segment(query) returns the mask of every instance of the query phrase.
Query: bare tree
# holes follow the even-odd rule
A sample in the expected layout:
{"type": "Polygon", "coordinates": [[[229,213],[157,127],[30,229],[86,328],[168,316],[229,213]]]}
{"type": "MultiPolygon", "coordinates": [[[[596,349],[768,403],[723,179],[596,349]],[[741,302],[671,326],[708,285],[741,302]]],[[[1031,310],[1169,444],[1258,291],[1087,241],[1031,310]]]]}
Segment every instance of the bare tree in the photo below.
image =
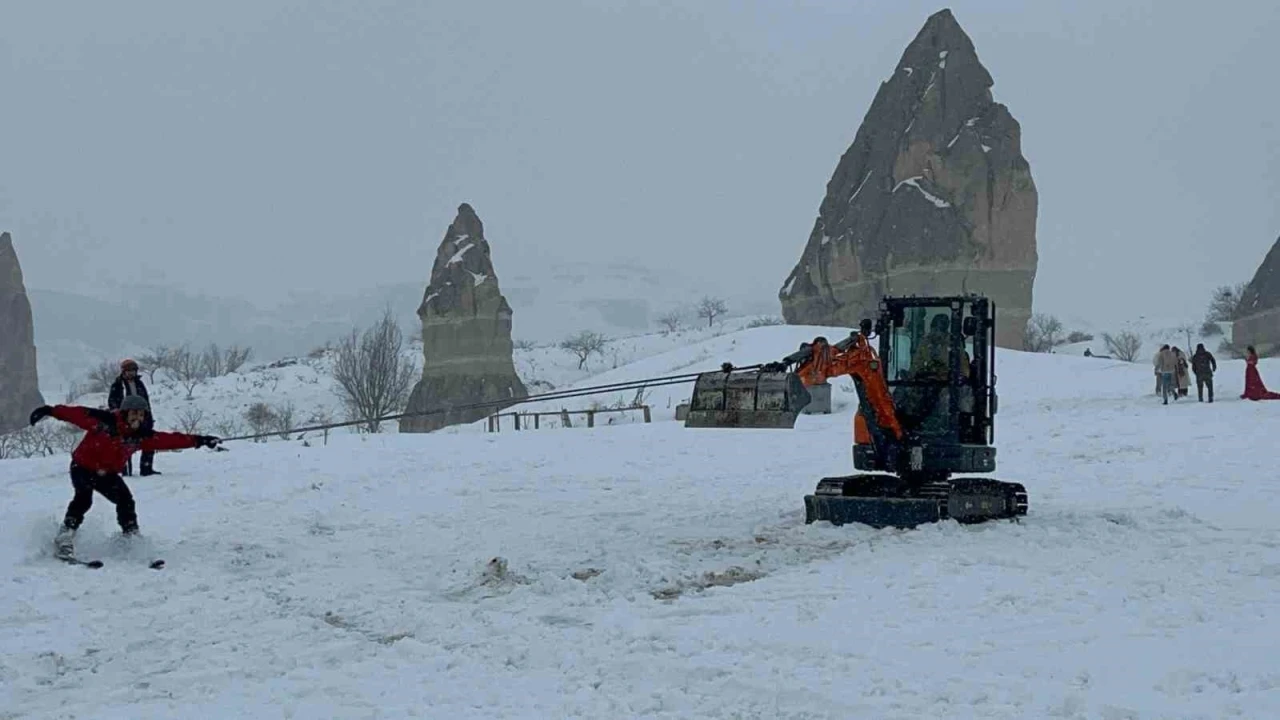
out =
{"type": "MultiPolygon", "coordinates": [[[[263,435],[271,431],[276,425],[278,419],[273,409],[264,402],[255,402],[244,412],[244,417],[254,435],[263,435]]],[[[265,438],[255,438],[260,442],[265,438]]]]}
{"type": "Polygon", "coordinates": [[[705,296],[699,301],[697,308],[697,317],[707,319],[709,328],[712,327],[716,318],[727,313],[727,307],[725,303],[722,299],[705,296]]]}
{"type": "Polygon", "coordinates": [[[224,438],[234,437],[240,435],[242,427],[238,418],[233,417],[224,418],[213,422],[212,427],[214,434],[224,438]]]}
{"type": "Polygon", "coordinates": [[[1063,331],[1063,326],[1059,319],[1054,316],[1036,313],[1032,315],[1024,332],[1024,349],[1031,352],[1043,353],[1047,352],[1060,343],[1063,331]]]}
{"type": "Polygon", "coordinates": [[[676,332],[682,328],[684,321],[683,313],[677,309],[673,309],[655,318],[665,334],[676,332]]]}
{"type": "Polygon", "coordinates": [[[203,360],[203,356],[192,351],[189,347],[185,345],[172,351],[169,370],[187,393],[186,398],[191,400],[195,388],[204,382],[207,378],[207,371],[203,360]]]}
{"type": "Polygon", "coordinates": [[[272,409],[275,416],[275,429],[279,432],[279,436],[284,440],[289,440],[293,430],[297,427],[296,418],[296,408],[292,400],[275,406],[272,409]]]}
{"type": "Polygon", "coordinates": [[[1242,282],[1234,285],[1226,285],[1220,286],[1213,291],[1206,313],[1206,320],[1213,322],[1229,322],[1239,319],[1243,314],[1241,305],[1244,293],[1249,283],[1242,282]]]}
{"type": "Polygon", "coordinates": [[[225,374],[225,365],[223,356],[220,347],[215,343],[210,343],[200,355],[200,362],[203,368],[205,375],[210,378],[216,378],[225,374]]]}
{"type": "Polygon", "coordinates": [[[536,343],[530,340],[522,339],[513,340],[513,347],[515,350],[526,351],[531,351],[537,348],[536,343]]]}
{"type": "Polygon", "coordinates": [[[415,380],[416,370],[403,353],[403,334],[391,311],[387,309],[380,320],[360,334],[355,329],[338,343],[332,374],[339,387],[339,394],[352,418],[364,421],[364,428],[369,432],[380,432],[380,418],[403,410],[415,380]]]}
{"type": "Polygon", "coordinates": [[[108,360],[103,360],[86,375],[87,385],[85,389],[89,392],[100,392],[105,393],[109,391],[111,386],[120,373],[119,365],[108,360]]]}
{"type": "Polygon", "coordinates": [[[576,356],[579,361],[578,369],[583,369],[591,355],[596,354],[603,356],[603,352],[608,340],[604,335],[588,330],[584,330],[560,343],[559,347],[576,356]]]}
{"type": "Polygon", "coordinates": [[[1104,332],[1102,336],[1108,352],[1117,359],[1128,362],[1134,362],[1142,346],[1142,340],[1137,334],[1127,330],[1115,335],[1104,332]]]}
{"type": "Polygon", "coordinates": [[[182,432],[189,434],[199,434],[204,414],[203,410],[193,405],[188,405],[177,414],[177,425],[182,432]]]}
{"type": "Polygon", "coordinates": [[[252,357],[252,347],[246,347],[242,348],[237,345],[233,345],[226,349],[223,361],[224,369],[226,374],[235,373],[252,357]]]}
{"type": "Polygon", "coordinates": [[[155,375],[162,370],[170,369],[173,351],[171,347],[160,345],[155,345],[137,358],[143,372],[147,373],[149,383],[154,383],[155,375]]]}

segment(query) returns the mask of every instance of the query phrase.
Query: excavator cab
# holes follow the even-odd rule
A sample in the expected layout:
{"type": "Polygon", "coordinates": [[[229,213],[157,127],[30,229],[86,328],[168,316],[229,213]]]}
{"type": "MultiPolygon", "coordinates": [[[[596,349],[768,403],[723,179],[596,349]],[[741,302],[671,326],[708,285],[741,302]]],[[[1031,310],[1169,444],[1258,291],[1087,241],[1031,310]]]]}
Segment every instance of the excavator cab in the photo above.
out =
{"type": "Polygon", "coordinates": [[[995,470],[994,425],[995,401],[994,346],[995,318],[993,304],[985,297],[965,296],[948,298],[886,298],[881,301],[877,328],[879,355],[883,360],[884,374],[899,421],[920,450],[915,466],[891,467],[882,453],[877,453],[861,409],[855,419],[854,465],[857,469],[910,473],[927,479],[931,475],[989,472],[995,470]]]}

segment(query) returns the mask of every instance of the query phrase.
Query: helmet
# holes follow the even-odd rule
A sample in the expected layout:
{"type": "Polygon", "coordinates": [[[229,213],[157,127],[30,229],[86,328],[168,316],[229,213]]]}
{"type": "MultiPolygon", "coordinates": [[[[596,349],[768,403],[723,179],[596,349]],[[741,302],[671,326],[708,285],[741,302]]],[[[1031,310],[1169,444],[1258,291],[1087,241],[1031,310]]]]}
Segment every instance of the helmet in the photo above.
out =
{"type": "Polygon", "coordinates": [[[138,365],[136,361],[130,358],[126,358],[120,362],[120,367],[122,371],[127,370],[138,370],[138,365]]]}
{"type": "Polygon", "coordinates": [[[149,402],[139,395],[129,395],[122,399],[119,409],[123,412],[132,410],[149,411],[149,402]]]}

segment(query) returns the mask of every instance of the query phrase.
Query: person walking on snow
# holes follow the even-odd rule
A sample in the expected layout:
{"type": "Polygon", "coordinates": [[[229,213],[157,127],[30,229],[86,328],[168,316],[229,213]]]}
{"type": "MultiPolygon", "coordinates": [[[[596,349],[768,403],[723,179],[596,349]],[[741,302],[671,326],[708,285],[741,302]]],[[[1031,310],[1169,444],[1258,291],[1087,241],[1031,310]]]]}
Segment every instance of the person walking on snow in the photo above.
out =
{"type": "Polygon", "coordinates": [[[1199,402],[1204,402],[1204,392],[1207,386],[1208,392],[1208,402],[1213,403],[1214,393],[1213,376],[1216,371],[1216,360],[1212,354],[1205,349],[1204,344],[1200,343],[1196,347],[1191,359],[1191,366],[1195,376],[1199,402]]]}
{"type": "MultiPolygon", "coordinates": [[[[136,395],[150,403],[148,391],[139,374],[139,365],[132,359],[125,359],[120,364],[121,372],[110,387],[107,404],[110,410],[118,410],[124,397],[136,395]]],[[[140,468],[140,475],[147,476],[160,473],[153,469],[155,451],[143,451],[141,455],[140,468]]],[[[142,427],[146,430],[154,430],[154,417],[149,407],[142,427]]],[[[132,459],[126,465],[123,475],[128,476],[132,474],[132,459]]]]}
{"type": "Polygon", "coordinates": [[[46,417],[52,417],[85,430],[86,434],[72,453],[70,474],[74,495],[67,508],[62,527],[55,539],[56,552],[60,558],[74,558],[74,536],[91,506],[95,491],[114,504],[118,523],[125,536],[133,536],[139,532],[134,498],[121,476],[126,461],[138,450],[174,450],[201,447],[215,448],[221,440],[213,436],[154,431],[143,427],[149,404],[137,394],[123,398],[118,410],[112,411],[69,405],[41,406],[32,412],[29,419],[33,426],[46,417]]]}
{"type": "Polygon", "coordinates": [[[1176,359],[1177,365],[1175,376],[1176,382],[1176,392],[1179,397],[1186,397],[1189,395],[1190,379],[1190,366],[1186,355],[1178,346],[1173,346],[1172,349],[1176,359]]]}
{"type": "Polygon", "coordinates": [[[1177,367],[1177,358],[1168,344],[1162,346],[1155,359],[1156,370],[1159,375],[1160,390],[1164,405],[1168,405],[1168,398],[1172,394],[1176,402],[1178,397],[1175,378],[1177,367]]]}
{"type": "Polygon", "coordinates": [[[1258,356],[1253,345],[1247,346],[1245,378],[1245,390],[1241,397],[1242,399],[1257,400],[1265,400],[1280,399],[1280,393],[1269,391],[1263,382],[1257,368],[1258,356]]]}

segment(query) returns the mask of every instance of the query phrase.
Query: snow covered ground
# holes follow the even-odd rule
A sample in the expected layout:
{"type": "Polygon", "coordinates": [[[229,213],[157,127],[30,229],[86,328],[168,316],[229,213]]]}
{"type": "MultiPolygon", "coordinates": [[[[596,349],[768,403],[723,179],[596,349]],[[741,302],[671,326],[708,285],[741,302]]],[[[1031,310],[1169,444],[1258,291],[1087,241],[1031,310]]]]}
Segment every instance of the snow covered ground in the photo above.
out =
{"type": "MultiPolygon", "coordinates": [[[[1273,449],[1280,426],[1280,403],[1241,402],[1243,363],[1221,361],[1217,403],[1158,403],[1147,364],[1004,352],[999,356],[998,476],[1027,484],[1031,511],[1023,522],[963,527],[949,523],[908,531],[803,524],[802,499],[821,477],[850,472],[852,393],[836,392],[837,414],[801,417],[794,430],[688,430],[659,413],[654,423],[490,434],[468,430],[427,435],[333,436],[327,445],[232,443],[229,452],[187,451],[158,457],[162,477],[131,478],[145,538],[137,548],[118,547],[111,506],[98,498],[81,532],[80,553],[107,561],[101,571],[62,566],[47,551],[70,491],[64,457],[0,462],[0,717],[540,718],[559,717],[746,718],[1161,718],[1280,717],[1280,670],[1274,662],[1280,624],[1280,496],[1273,449]],[[166,570],[146,569],[152,556],[169,560],[166,570]]],[[[815,328],[759,328],[658,355],[590,383],[783,356],[815,328]]],[[[1262,361],[1263,378],[1280,385],[1280,361],[1262,361]]]]}

